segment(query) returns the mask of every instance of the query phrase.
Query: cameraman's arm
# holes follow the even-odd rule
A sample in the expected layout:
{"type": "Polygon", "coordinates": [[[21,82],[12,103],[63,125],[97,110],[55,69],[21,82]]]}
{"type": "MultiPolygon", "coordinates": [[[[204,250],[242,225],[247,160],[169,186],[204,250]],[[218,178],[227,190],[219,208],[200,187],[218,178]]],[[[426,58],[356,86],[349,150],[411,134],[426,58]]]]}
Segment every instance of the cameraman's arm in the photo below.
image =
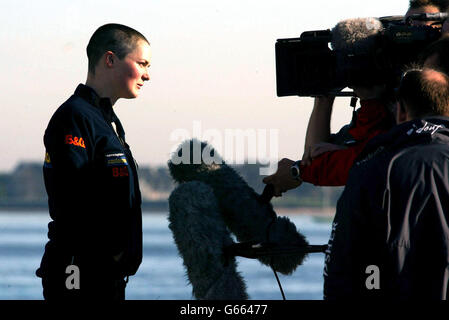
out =
{"type": "MultiPolygon", "coordinates": [[[[334,97],[316,97],[314,107],[310,118],[305,141],[305,148],[302,160],[305,165],[309,165],[313,159],[322,153],[347,148],[336,141],[329,143],[331,139],[330,128],[330,122],[334,97]]],[[[353,87],[355,95],[362,100],[367,100],[376,99],[382,97],[386,90],[385,85],[375,85],[370,87],[353,87]]],[[[348,129],[348,125],[341,129],[337,135],[344,139],[345,133],[348,129]]]]}
{"type": "Polygon", "coordinates": [[[323,153],[316,158],[308,165],[303,165],[301,169],[301,177],[303,181],[319,186],[342,186],[346,184],[349,171],[354,161],[363,149],[365,146],[367,141],[348,148],[323,153]]]}
{"type": "Polygon", "coordinates": [[[329,141],[330,133],[330,123],[333,104],[335,97],[325,96],[317,97],[315,99],[313,110],[309,120],[306,136],[304,150],[303,161],[309,162],[311,157],[311,148],[318,143],[325,142],[329,141]]]}
{"type": "Polygon", "coordinates": [[[353,143],[349,145],[331,148],[331,144],[324,147],[324,153],[316,152],[311,163],[303,162],[303,167],[301,171],[301,177],[303,181],[323,186],[335,186],[344,185],[347,179],[348,173],[354,161],[363,149],[368,141],[375,136],[388,130],[393,124],[387,105],[381,98],[385,90],[385,86],[381,85],[368,88],[356,87],[354,90],[361,100],[361,107],[358,111],[355,123],[351,127],[348,131],[349,135],[353,138],[353,143]]]}

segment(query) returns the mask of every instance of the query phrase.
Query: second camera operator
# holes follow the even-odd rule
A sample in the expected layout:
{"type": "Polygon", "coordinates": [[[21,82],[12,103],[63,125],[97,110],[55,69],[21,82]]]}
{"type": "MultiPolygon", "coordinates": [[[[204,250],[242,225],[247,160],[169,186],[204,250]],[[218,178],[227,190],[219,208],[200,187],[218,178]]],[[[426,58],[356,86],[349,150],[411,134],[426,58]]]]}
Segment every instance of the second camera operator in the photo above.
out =
{"type": "MultiPolygon", "coordinates": [[[[276,173],[263,179],[263,183],[274,185],[275,195],[280,197],[282,193],[300,186],[303,181],[322,186],[344,186],[354,160],[363,149],[368,141],[375,136],[388,130],[395,124],[393,110],[392,88],[388,88],[382,84],[366,86],[362,85],[353,87],[354,93],[360,100],[361,107],[355,112],[351,123],[345,126],[336,134],[330,134],[330,123],[334,98],[333,96],[324,96],[316,97],[307,130],[302,161],[295,161],[284,158],[278,164],[278,169],[276,173]],[[293,174],[295,179],[291,179],[293,174]]],[[[342,34],[341,39],[332,44],[347,46],[351,50],[376,50],[376,36],[381,28],[376,22],[365,19],[354,19],[340,22],[333,31],[342,34]]],[[[445,12],[449,6],[449,0],[411,0],[405,18],[418,13],[426,13],[445,12]]],[[[416,23],[430,25],[431,21],[423,21],[416,23]]]]}

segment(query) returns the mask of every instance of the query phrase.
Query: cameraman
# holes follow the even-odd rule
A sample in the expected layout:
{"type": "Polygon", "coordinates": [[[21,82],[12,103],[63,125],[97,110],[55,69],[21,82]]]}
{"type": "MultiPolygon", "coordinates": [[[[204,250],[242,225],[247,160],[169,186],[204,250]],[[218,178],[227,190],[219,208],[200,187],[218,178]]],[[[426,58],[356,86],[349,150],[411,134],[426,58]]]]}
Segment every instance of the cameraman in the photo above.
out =
{"type": "MultiPolygon", "coordinates": [[[[385,86],[377,85],[378,86],[365,87],[361,86],[353,88],[355,93],[360,99],[361,108],[357,110],[350,124],[345,126],[336,134],[330,134],[330,122],[334,97],[326,96],[315,98],[313,110],[308,124],[302,161],[295,161],[284,158],[278,164],[278,169],[276,173],[263,179],[264,184],[274,184],[274,195],[280,197],[282,193],[300,186],[303,181],[322,186],[345,186],[349,170],[354,160],[363,149],[368,141],[375,136],[386,131],[394,125],[392,113],[391,100],[385,86]],[[292,179],[292,172],[295,172],[295,179],[292,179]]],[[[411,0],[406,16],[418,13],[433,13],[447,10],[449,4],[448,0],[441,1],[411,0]]],[[[368,38],[373,36],[368,34],[369,30],[366,30],[368,38]]]]}
{"type": "MultiPolygon", "coordinates": [[[[355,113],[351,124],[344,127],[336,134],[330,134],[330,120],[334,97],[319,97],[315,99],[315,104],[308,124],[303,161],[295,163],[301,173],[296,179],[292,179],[290,168],[295,164],[292,160],[282,159],[278,165],[278,171],[273,175],[266,177],[263,181],[268,184],[274,184],[274,195],[279,196],[284,192],[298,186],[304,181],[322,186],[340,186],[345,184],[348,172],[354,160],[364,147],[367,141],[376,135],[386,131],[395,123],[389,107],[389,99],[386,86],[379,81],[374,85],[366,85],[375,79],[381,79],[375,70],[367,70],[356,81],[359,85],[353,87],[355,93],[361,100],[361,108],[355,113]]],[[[379,46],[380,36],[383,26],[378,19],[351,19],[340,22],[332,31],[332,47],[343,57],[348,56],[354,53],[370,56],[379,46]]]]}

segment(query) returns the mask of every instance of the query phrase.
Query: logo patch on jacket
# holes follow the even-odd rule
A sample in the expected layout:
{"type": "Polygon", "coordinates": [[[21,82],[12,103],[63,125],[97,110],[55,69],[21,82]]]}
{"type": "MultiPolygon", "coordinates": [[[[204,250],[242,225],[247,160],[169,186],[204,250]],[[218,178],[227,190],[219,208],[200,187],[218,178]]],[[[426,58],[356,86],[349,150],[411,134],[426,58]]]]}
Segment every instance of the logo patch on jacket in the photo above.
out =
{"type": "Polygon", "coordinates": [[[47,151],[45,155],[44,167],[47,168],[52,168],[52,166],[49,154],[48,153],[47,151]]]}
{"type": "Polygon", "coordinates": [[[107,164],[107,166],[121,166],[129,164],[127,162],[127,160],[125,154],[121,153],[117,153],[113,154],[106,154],[107,164]]]}
{"type": "Polygon", "coordinates": [[[121,177],[125,177],[129,176],[128,169],[127,165],[122,167],[112,167],[112,176],[115,178],[121,177]]]}
{"type": "Polygon", "coordinates": [[[111,167],[112,175],[114,178],[121,177],[125,177],[129,176],[128,167],[127,168],[128,163],[125,154],[121,153],[116,153],[114,154],[106,154],[107,164],[108,167],[111,167]]]}
{"type": "Polygon", "coordinates": [[[65,138],[65,144],[69,144],[84,148],[86,148],[85,145],[83,138],[74,137],[71,135],[66,135],[65,138]]]}
{"type": "Polygon", "coordinates": [[[436,133],[439,129],[445,128],[445,126],[443,125],[439,125],[426,122],[425,121],[422,127],[417,129],[416,132],[416,133],[420,134],[424,132],[425,133],[430,132],[431,134],[432,135],[436,133]]]}

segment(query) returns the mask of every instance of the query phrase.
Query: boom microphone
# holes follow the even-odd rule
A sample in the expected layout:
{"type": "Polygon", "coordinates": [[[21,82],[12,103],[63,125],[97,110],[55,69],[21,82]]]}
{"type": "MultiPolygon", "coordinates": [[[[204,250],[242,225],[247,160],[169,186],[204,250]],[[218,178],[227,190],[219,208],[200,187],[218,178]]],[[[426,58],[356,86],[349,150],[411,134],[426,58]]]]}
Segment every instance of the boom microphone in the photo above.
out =
{"type": "Polygon", "coordinates": [[[239,300],[248,299],[245,283],[240,275],[236,271],[235,257],[226,256],[222,249],[234,243],[222,219],[212,188],[201,182],[193,181],[179,185],[171,194],[169,200],[170,211],[169,216],[169,227],[172,231],[176,245],[186,267],[188,279],[192,285],[192,293],[196,299],[219,300],[239,300]]]}
{"type": "MultiPolygon", "coordinates": [[[[299,247],[308,247],[308,243],[303,235],[297,231],[296,226],[286,217],[278,217],[270,203],[263,199],[240,177],[236,171],[224,163],[214,149],[210,146],[197,140],[190,140],[181,144],[168,163],[169,170],[174,180],[181,184],[192,181],[197,181],[207,185],[211,188],[216,199],[221,218],[226,226],[236,237],[239,242],[269,243],[275,243],[279,245],[293,245],[299,247]],[[200,162],[194,163],[195,151],[212,155],[214,162],[207,164],[202,156],[200,162]],[[184,156],[188,163],[180,162],[179,159],[184,156]]],[[[293,273],[298,266],[302,263],[307,254],[306,250],[299,252],[289,252],[272,256],[263,256],[256,258],[262,263],[271,267],[275,270],[287,275],[293,273]]],[[[206,228],[198,228],[199,236],[210,231],[206,228]]],[[[177,232],[175,236],[181,242],[185,235],[177,232]]],[[[172,199],[170,203],[170,212],[175,204],[172,199]]],[[[183,203],[177,203],[175,207],[182,207],[183,203]]],[[[197,212],[199,214],[206,214],[206,208],[203,213],[197,212]]],[[[190,217],[186,216],[179,219],[187,219],[190,217]]],[[[190,196],[196,196],[193,192],[190,196]]],[[[221,237],[224,234],[218,233],[221,237]]],[[[219,246],[219,250],[224,249],[219,246]]]]}

